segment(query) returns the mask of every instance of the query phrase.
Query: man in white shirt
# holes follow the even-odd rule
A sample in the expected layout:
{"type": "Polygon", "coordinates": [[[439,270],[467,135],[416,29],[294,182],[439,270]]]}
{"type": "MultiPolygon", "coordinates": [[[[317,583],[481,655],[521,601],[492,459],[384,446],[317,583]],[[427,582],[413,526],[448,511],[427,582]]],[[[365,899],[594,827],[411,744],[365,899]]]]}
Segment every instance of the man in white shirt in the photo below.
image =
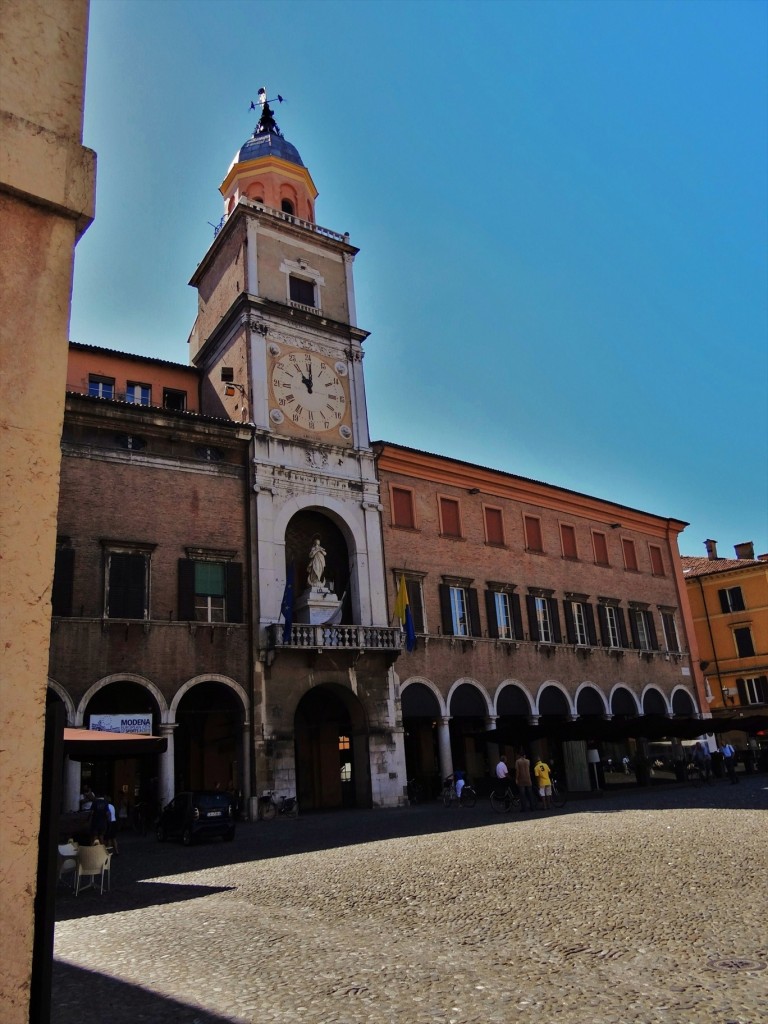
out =
{"type": "Polygon", "coordinates": [[[507,785],[509,773],[506,754],[501,756],[495,770],[497,779],[503,786],[507,785]]]}

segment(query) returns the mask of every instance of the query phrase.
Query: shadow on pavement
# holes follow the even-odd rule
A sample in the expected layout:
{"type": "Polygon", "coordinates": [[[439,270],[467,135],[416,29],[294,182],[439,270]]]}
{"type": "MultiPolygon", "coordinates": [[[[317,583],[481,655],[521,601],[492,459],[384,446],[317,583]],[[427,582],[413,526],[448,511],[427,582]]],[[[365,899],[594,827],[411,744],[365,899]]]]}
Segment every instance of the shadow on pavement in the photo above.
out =
{"type": "Polygon", "coordinates": [[[62,890],[61,885],[57,893],[56,921],[63,921],[98,915],[141,909],[194,899],[232,890],[234,886],[218,886],[192,885],[136,880],[127,885],[121,885],[101,894],[95,889],[89,889],[75,896],[71,890],[62,890]]]}
{"type": "Polygon", "coordinates": [[[112,1018],[115,1006],[120,1008],[119,1019],[156,1024],[231,1024],[240,1018],[221,1016],[95,972],[82,969],[56,960],[53,966],[54,1001],[51,1012],[51,1024],[102,1024],[112,1018]]]}

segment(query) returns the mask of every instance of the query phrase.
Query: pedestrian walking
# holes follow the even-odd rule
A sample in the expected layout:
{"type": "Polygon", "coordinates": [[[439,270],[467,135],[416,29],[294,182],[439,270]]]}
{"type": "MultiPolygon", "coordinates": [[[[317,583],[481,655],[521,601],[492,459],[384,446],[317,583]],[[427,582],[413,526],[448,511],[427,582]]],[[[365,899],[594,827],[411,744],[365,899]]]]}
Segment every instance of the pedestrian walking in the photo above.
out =
{"type": "Polygon", "coordinates": [[[712,785],[711,770],[711,756],[709,750],[703,742],[697,742],[693,756],[693,762],[698,772],[700,780],[708,785],[712,785]]]}
{"type": "Polygon", "coordinates": [[[113,854],[119,855],[119,851],[117,835],[118,829],[118,821],[115,807],[111,797],[106,797],[107,803],[108,821],[105,836],[105,846],[111,846],[113,854]]]}
{"type": "Polygon", "coordinates": [[[737,784],[738,780],[736,773],[736,752],[734,747],[730,743],[726,742],[720,745],[719,750],[723,758],[726,770],[730,783],[733,785],[737,784]]]}
{"type": "Polygon", "coordinates": [[[539,793],[544,809],[549,810],[552,805],[551,800],[552,792],[550,767],[542,758],[538,758],[534,767],[534,775],[537,781],[539,793]]]}
{"type": "Polygon", "coordinates": [[[527,809],[533,811],[534,807],[530,762],[526,755],[524,750],[520,750],[515,765],[515,781],[519,792],[521,803],[521,812],[527,809]]]}
{"type": "Polygon", "coordinates": [[[501,755],[500,759],[496,766],[495,772],[497,780],[504,784],[508,783],[509,772],[506,755],[501,755]]]}

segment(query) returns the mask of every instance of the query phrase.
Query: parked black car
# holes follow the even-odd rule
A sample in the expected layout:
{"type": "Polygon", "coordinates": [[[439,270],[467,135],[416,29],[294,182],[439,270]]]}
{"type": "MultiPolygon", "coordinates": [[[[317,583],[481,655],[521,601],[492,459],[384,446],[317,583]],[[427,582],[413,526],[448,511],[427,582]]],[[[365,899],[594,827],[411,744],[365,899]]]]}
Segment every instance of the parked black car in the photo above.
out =
{"type": "Polygon", "coordinates": [[[219,837],[228,841],[233,839],[235,834],[234,804],[231,796],[227,793],[219,791],[193,791],[178,793],[161,813],[157,828],[157,838],[162,841],[171,838],[180,838],[185,845],[190,845],[199,838],[219,837]]]}

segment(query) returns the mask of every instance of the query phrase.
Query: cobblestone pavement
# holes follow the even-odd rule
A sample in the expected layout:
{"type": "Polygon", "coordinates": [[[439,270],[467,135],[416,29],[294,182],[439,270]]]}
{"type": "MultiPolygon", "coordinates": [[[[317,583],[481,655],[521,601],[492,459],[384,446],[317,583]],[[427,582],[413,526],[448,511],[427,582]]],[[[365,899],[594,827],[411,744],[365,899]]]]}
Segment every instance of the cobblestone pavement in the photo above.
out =
{"type": "Polygon", "coordinates": [[[234,843],[212,843],[191,848],[128,836],[113,863],[112,892],[85,891],[76,898],[60,885],[57,906],[52,1024],[435,1024],[763,1024],[768,1018],[768,776],[745,777],[738,786],[652,788],[572,802],[562,811],[498,817],[483,800],[473,809],[448,809],[432,804],[397,810],[340,812],[241,825],[234,843]]]}

